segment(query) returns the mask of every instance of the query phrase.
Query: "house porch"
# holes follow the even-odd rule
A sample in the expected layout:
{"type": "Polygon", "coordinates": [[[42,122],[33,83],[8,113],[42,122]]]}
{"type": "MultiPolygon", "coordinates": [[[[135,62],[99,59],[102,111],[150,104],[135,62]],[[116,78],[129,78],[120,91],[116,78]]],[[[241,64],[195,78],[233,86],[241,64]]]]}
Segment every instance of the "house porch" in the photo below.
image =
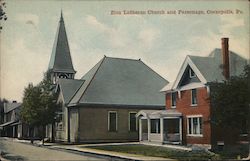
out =
{"type": "Polygon", "coordinates": [[[182,144],[182,114],[178,112],[175,110],[142,110],[137,113],[137,116],[139,120],[139,141],[142,142],[152,142],[162,144],[182,144]]]}

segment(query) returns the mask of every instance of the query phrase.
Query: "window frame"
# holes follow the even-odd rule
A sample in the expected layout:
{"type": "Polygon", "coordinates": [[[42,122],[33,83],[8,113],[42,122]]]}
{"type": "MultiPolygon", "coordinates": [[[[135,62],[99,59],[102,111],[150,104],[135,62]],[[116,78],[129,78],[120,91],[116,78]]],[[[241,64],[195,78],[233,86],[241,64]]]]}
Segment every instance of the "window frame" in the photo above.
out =
{"type": "Polygon", "coordinates": [[[190,90],[191,92],[191,106],[197,106],[198,104],[198,100],[197,95],[198,91],[197,93],[198,90],[195,88],[190,90]],[[196,95],[195,93],[195,98],[196,102],[194,104],[193,101],[193,91],[195,91],[196,95]]]}
{"type": "Polygon", "coordinates": [[[189,78],[195,78],[196,76],[195,72],[190,68],[189,69],[189,78]]]}
{"type": "Polygon", "coordinates": [[[137,112],[135,111],[130,111],[128,115],[128,131],[130,132],[134,132],[138,131],[137,119],[136,116],[137,112]],[[131,124],[130,115],[131,114],[135,114],[135,122],[136,126],[135,124],[135,130],[131,130],[130,122],[131,124]]]}
{"type": "Polygon", "coordinates": [[[156,119],[150,119],[150,133],[153,134],[160,134],[161,132],[161,124],[160,126],[161,122],[159,118],[154,118],[156,119]],[[155,132],[152,132],[152,126],[153,128],[152,123],[153,120],[157,120],[157,124],[155,124],[155,132]]]}
{"type": "Polygon", "coordinates": [[[203,120],[203,116],[201,115],[191,115],[187,116],[187,136],[198,137],[203,137],[203,123],[202,125],[203,120]],[[193,127],[194,123],[193,119],[196,118],[197,118],[197,124],[199,132],[200,133],[194,134],[194,130],[193,127]],[[189,128],[190,124],[189,126],[190,122],[189,119],[192,120],[191,123],[191,127],[190,126],[189,128]],[[190,128],[191,128],[191,134],[190,132],[190,128]]]}
{"type": "Polygon", "coordinates": [[[108,111],[108,131],[111,132],[117,132],[118,130],[118,116],[117,111],[108,111]],[[116,115],[116,126],[114,131],[111,131],[110,128],[110,115],[111,113],[115,113],[116,115]]]}
{"type": "Polygon", "coordinates": [[[170,96],[171,98],[171,108],[176,108],[177,100],[177,92],[172,92],[170,96]],[[175,105],[173,105],[173,94],[175,94],[175,105]]]}

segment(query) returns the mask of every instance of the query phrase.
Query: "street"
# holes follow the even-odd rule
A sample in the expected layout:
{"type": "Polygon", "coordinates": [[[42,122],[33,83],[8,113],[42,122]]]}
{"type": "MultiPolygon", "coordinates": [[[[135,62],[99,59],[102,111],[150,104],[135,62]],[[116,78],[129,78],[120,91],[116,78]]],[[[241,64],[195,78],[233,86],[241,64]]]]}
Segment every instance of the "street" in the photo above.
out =
{"type": "Polygon", "coordinates": [[[6,159],[11,160],[103,160],[103,159],[91,156],[92,157],[81,154],[76,154],[69,152],[58,150],[53,149],[49,149],[45,147],[40,147],[32,145],[25,143],[20,143],[8,138],[1,138],[0,136],[0,154],[2,151],[2,154],[6,153],[8,153],[4,155],[6,159]]]}

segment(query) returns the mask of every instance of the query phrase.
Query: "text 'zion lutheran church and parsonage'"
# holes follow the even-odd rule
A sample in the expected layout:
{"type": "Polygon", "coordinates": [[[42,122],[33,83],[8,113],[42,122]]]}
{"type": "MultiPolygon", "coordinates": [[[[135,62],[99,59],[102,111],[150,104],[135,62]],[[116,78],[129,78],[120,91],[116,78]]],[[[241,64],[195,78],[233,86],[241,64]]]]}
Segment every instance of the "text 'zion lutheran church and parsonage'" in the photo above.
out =
{"type": "MultiPolygon", "coordinates": [[[[212,50],[206,57],[187,55],[174,82],[169,82],[153,70],[140,59],[133,59],[117,58],[105,56],[85,74],[79,79],[75,79],[76,70],[74,69],[67,36],[62,12],[60,19],[49,64],[50,77],[53,83],[54,91],[58,94],[57,103],[61,105],[60,110],[58,114],[60,119],[53,125],[46,125],[46,138],[54,137],[56,141],[76,143],[83,142],[120,142],[135,141],[165,144],[173,144],[188,145],[197,144],[210,147],[224,141],[223,131],[210,121],[213,116],[213,108],[209,100],[211,91],[210,82],[216,81],[221,82],[228,79],[232,76],[236,76],[240,75],[247,64],[247,60],[229,50],[229,38],[222,38],[221,48],[212,50]]],[[[0,126],[2,135],[6,136],[22,138],[28,138],[30,134],[28,125],[21,122],[18,116],[23,104],[14,102],[5,104],[3,113],[5,117],[0,126]]],[[[39,129],[36,129],[32,135],[37,135],[39,129]]]]}

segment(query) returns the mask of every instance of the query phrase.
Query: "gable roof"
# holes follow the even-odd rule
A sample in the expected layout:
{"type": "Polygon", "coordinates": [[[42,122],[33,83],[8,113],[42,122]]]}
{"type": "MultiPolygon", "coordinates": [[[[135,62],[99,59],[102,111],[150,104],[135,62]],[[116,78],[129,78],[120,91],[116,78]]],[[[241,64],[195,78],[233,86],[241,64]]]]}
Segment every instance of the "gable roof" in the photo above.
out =
{"type": "Polygon", "coordinates": [[[76,73],[73,67],[68,41],[65,27],[62,12],[58,27],[52,51],[52,53],[49,64],[49,69],[55,72],[63,72],[72,73],[76,73]]]}
{"type": "MultiPolygon", "coordinates": [[[[217,81],[221,81],[225,80],[225,79],[222,73],[223,71],[222,66],[222,62],[221,49],[215,49],[206,57],[188,55],[184,61],[178,74],[176,79],[171,87],[167,85],[160,91],[168,91],[173,90],[178,88],[179,83],[182,79],[184,72],[188,65],[190,66],[197,76],[201,81],[201,83],[205,84],[209,82],[217,81]]],[[[243,71],[245,65],[247,65],[247,60],[243,58],[235,53],[231,51],[229,51],[230,76],[236,76],[240,75],[243,71]]]]}
{"type": "Polygon", "coordinates": [[[66,103],[67,105],[76,92],[84,82],[84,80],[70,79],[64,79],[60,78],[59,80],[58,78],[58,86],[61,91],[64,101],[65,105],[66,103]]]}
{"type": "Polygon", "coordinates": [[[13,102],[11,103],[4,103],[4,113],[7,113],[16,109],[20,107],[21,107],[22,103],[13,102]]]}
{"type": "Polygon", "coordinates": [[[164,106],[164,95],[161,93],[159,93],[160,89],[169,82],[163,78],[146,65],[140,60],[113,58],[105,56],[102,60],[97,63],[89,72],[82,77],[85,81],[70,102],[72,106],[79,104],[89,104],[112,105],[129,105],[142,106],[164,106]]]}

